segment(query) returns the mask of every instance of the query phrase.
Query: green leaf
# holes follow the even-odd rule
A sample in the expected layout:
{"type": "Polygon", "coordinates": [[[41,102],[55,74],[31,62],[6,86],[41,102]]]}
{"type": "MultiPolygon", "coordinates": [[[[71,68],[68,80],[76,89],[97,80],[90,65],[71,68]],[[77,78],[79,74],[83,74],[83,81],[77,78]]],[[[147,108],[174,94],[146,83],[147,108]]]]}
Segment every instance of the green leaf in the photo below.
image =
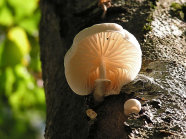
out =
{"type": "Polygon", "coordinates": [[[36,88],[35,92],[37,97],[37,102],[41,103],[39,104],[44,104],[45,100],[45,96],[43,88],[36,88]]]}
{"type": "Polygon", "coordinates": [[[31,75],[28,71],[26,67],[20,64],[18,65],[14,68],[15,75],[18,81],[21,80],[25,80],[23,81],[30,80],[31,76],[31,75]]]}
{"type": "Polygon", "coordinates": [[[31,58],[28,66],[31,70],[32,68],[32,71],[37,72],[41,72],[41,68],[40,53],[39,55],[40,49],[37,38],[30,36],[29,37],[30,43],[32,47],[30,52],[30,56],[31,58]]]}
{"type": "Polygon", "coordinates": [[[4,46],[3,44],[1,59],[0,64],[1,62],[1,67],[14,66],[19,63],[21,63],[21,61],[23,57],[23,55],[21,51],[17,45],[12,41],[8,40],[6,40],[4,46]]]}
{"type": "Polygon", "coordinates": [[[15,28],[11,28],[8,32],[8,36],[9,40],[10,40],[16,43],[20,50],[23,56],[24,56],[29,53],[30,49],[30,44],[28,39],[27,36],[26,32],[20,27],[13,27],[15,28]]]}
{"type": "Polygon", "coordinates": [[[10,10],[5,6],[4,6],[0,8],[0,24],[4,26],[9,26],[13,24],[13,16],[10,10]]]}
{"type": "Polygon", "coordinates": [[[9,5],[13,7],[15,11],[15,15],[16,21],[18,21],[24,17],[25,16],[30,16],[34,11],[37,7],[38,0],[23,0],[25,1],[21,0],[8,0],[6,1],[10,4],[9,5]]]}
{"type": "Polygon", "coordinates": [[[35,72],[41,72],[41,65],[40,58],[38,57],[35,58],[34,56],[32,59],[31,57],[31,60],[29,64],[29,67],[35,72]]]}
{"type": "Polygon", "coordinates": [[[30,35],[33,35],[38,34],[38,30],[37,21],[32,19],[33,18],[27,18],[22,20],[20,21],[22,22],[19,22],[20,27],[24,28],[30,35]]]}
{"type": "Polygon", "coordinates": [[[25,85],[21,83],[23,83],[24,82],[20,83],[19,84],[17,90],[13,92],[11,96],[9,98],[10,103],[14,111],[19,111],[19,109],[20,109],[22,104],[24,100],[24,95],[23,94],[26,90],[25,89],[25,85]]]}
{"type": "MultiPolygon", "coordinates": [[[[1,69],[0,72],[0,97],[3,93],[4,95],[5,90],[5,86],[6,82],[5,84],[6,76],[4,70],[1,69]]],[[[1,101],[0,104],[2,103],[1,101]]]]}
{"type": "Polygon", "coordinates": [[[38,40],[38,26],[40,18],[40,12],[38,6],[39,0],[0,0],[0,139],[20,139],[25,138],[30,139],[37,138],[39,130],[32,126],[33,117],[33,113],[38,112],[37,114],[43,118],[45,109],[45,101],[44,92],[43,88],[38,86],[34,78],[41,79],[37,72],[40,71],[39,51],[38,40]],[[25,61],[28,62],[29,66],[24,64],[25,61]]]}
{"type": "Polygon", "coordinates": [[[38,27],[40,19],[40,12],[38,9],[32,14],[34,15],[25,18],[21,20],[18,24],[18,25],[26,30],[31,36],[38,37],[38,27]]]}
{"type": "Polygon", "coordinates": [[[15,78],[14,74],[12,70],[12,68],[8,67],[7,69],[6,67],[5,75],[6,73],[5,87],[5,91],[7,96],[10,96],[12,93],[13,87],[14,81],[15,83],[15,78]]]}
{"type": "Polygon", "coordinates": [[[36,21],[30,18],[26,18],[28,19],[24,19],[18,24],[25,29],[29,34],[33,35],[34,34],[38,34],[37,24],[35,23],[36,21]]]}
{"type": "MultiPolygon", "coordinates": [[[[2,55],[5,45],[4,47],[5,43],[5,40],[2,40],[0,43],[0,68],[2,65],[2,61],[1,63],[2,59],[2,55]]],[[[1,36],[0,35],[0,37],[1,37],[1,36]]]]}
{"type": "Polygon", "coordinates": [[[5,0],[0,0],[0,9],[4,4],[5,0]]]}

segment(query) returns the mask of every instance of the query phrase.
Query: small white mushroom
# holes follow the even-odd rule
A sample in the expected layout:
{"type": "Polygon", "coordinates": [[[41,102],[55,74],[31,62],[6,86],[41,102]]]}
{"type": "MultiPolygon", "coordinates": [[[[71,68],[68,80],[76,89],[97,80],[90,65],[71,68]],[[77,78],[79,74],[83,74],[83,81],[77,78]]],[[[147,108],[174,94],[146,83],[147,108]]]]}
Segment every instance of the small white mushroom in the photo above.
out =
{"type": "Polygon", "coordinates": [[[127,100],[124,104],[124,114],[127,116],[132,113],[134,113],[138,114],[140,112],[141,108],[141,103],[136,99],[131,99],[127,100]]]}
{"type": "Polygon", "coordinates": [[[81,31],[75,36],[73,43],[71,47],[66,54],[64,59],[65,73],[66,78],[68,83],[70,87],[76,94],[81,95],[87,95],[93,92],[94,98],[98,102],[103,100],[105,96],[119,94],[122,86],[132,81],[137,75],[140,70],[141,66],[142,58],[142,54],[139,43],[133,35],[119,25],[114,23],[103,23],[94,25],[81,31]]]}

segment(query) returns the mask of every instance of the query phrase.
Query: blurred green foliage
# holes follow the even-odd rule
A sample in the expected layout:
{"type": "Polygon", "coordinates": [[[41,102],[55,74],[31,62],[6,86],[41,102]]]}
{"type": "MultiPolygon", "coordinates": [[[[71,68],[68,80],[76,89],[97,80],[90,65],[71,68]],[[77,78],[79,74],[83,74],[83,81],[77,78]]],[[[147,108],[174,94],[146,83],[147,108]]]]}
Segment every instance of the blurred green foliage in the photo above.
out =
{"type": "Polygon", "coordinates": [[[39,0],[0,0],[0,139],[31,139],[40,138],[39,134],[40,134],[44,127],[45,109],[45,102],[44,91],[42,86],[41,71],[41,65],[39,56],[38,33],[38,26],[40,18],[39,4],[39,0]]]}

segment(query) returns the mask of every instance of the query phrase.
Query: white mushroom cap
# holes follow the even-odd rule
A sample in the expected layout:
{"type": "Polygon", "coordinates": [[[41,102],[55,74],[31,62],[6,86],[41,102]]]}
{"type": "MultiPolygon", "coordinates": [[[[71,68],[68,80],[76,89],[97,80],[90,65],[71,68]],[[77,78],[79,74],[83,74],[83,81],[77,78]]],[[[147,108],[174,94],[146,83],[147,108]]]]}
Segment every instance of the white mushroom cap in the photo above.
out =
{"type": "Polygon", "coordinates": [[[132,113],[134,113],[138,114],[140,112],[141,108],[141,103],[136,99],[131,99],[127,100],[124,104],[124,114],[127,116],[132,113]]]}
{"type": "Polygon", "coordinates": [[[119,94],[120,90],[123,85],[128,83],[134,79],[137,75],[141,67],[141,60],[142,54],[139,43],[133,35],[126,30],[123,29],[120,25],[113,23],[105,23],[101,24],[97,24],[83,30],[78,33],[75,37],[73,43],[71,47],[66,54],[64,59],[65,73],[66,78],[69,85],[74,92],[80,95],[87,95],[91,93],[95,88],[95,81],[101,78],[105,79],[110,80],[110,84],[105,88],[104,96],[115,94],[119,94]],[[100,70],[102,66],[104,72],[102,74],[100,70]]]}

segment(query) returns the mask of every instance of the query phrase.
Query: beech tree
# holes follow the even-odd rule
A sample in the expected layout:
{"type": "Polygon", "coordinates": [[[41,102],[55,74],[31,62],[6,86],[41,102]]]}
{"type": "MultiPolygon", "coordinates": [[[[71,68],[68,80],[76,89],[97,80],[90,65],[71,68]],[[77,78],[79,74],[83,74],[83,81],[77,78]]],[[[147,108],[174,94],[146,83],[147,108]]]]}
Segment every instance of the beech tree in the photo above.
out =
{"type": "MultiPolygon", "coordinates": [[[[177,93],[175,88],[177,87],[183,91],[183,80],[184,76],[183,55],[181,51],[184,47],[183,34],[167,34],[162,29],[157,28],[164,25],[163,15],[169,10],[170,5],[166,5],[163,11],[156,0],[113,0],[112,5],[107,11],[105,17],[102,19],[103,10],[98,6],[98,0],[40,0],[40,6],[42,15],[40,25],[40,41],[42,68],[46,100],[47,110],[47,114],[45,134],[45,139],[71,139],[75,138],[82,139],[90,138],[101,139],[117,139],[133,137],[147,137],[178,136],[177,132],[183,137],[184,124],[180,122],[180,126],[176,128],[176,122],[182,121],[183,107],[183,100],[182,93],[177,93]],[[117,23],[130,32],[135,36],[141,45],[143,56],[143,62],[141,71],[138,77],[131,83],[123,87],[120,94],[112,96],[106,97],[104,101],[99,105],[95,105],[92,95],[84,96],[80,96],[74,93],[67,84],[64,73],[64,55],[71,46],[74,37],[80,30],[98,23],[110,23],[117,23]],[[125,122],[127,119],[123,112],[123,103],[130,98],[138,98],[143,103],[142,110],[138,116],[133,116],[131,121],[125,122]],[[87,108],[92,108],[98,114],[96,120],[92,120],[87,117],[86,112],[87,108]],[[175,116],[174,109],[180,112],[175,115],[179,118],[170,125],[166,120],[175,116]],[[173,54],[174,50],[172,49],[176,42],[181,45],[180,50],[176,48],[177,55],[173,54]],[[175,108],[165,109],[169,106],[166,100],[175,102],[175,108]],[[158,29],[165,36],[163,42],[160,35],[156,35],[158,29]],[[179,80],[174,74],[169,74],[174,71],[180,76],[179,80]],[[175,87],[171,85],[177,82],[179,83],[175,87]],[[167,81],[164,76],[168,76],[167,81]],[[168,44],[170,47],[165,49],[168,44]],[[178,37],[181,41],[178,42],[178,37]],[[170,52],[166,49],[171,49],[170,52]],[[163,45],[163,49],[160,47],[163,45]]],[[[175,19],[168,17],[164,20],[170,23],[166,28],[171,28],[172,21],[178,22],[183,25],[186,23],[179,19],[175,19]]],[[[177,24],[173,24],[177,27],[184,28],[177,24]]],[[[169,31],[173,32],[174,30],[169,31]]]]}

